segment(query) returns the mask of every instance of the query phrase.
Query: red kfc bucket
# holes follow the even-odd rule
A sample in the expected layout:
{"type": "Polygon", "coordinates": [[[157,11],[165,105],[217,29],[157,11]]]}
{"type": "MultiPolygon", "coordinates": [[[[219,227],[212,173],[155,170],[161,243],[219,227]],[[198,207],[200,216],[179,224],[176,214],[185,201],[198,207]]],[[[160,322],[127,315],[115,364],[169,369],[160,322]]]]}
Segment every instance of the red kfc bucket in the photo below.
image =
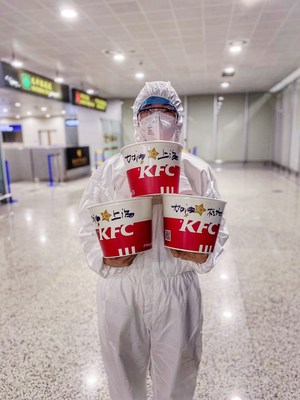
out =
{"type": "Polygon", "coordinates": [[[180,143],[168,141],[157,140],[157,141],[142,142],[126,146],[120,150],[123,157],[127,173],[127,175],[132,197],[147,195],[167,193],[178,193],[180,173],[180,166],[182,147],[180,143]]]}
{"type": "Polygon", "coordinates": [[[190,252],[209,253],[213,252],[226,202],[211,198],[197,196],[177,195],[166,195],[162,195],[163,207],[164,231],[164,243],[166,247],[190,252]]]}
{"type": "Polygon", "coordinates": [[[96,233],[103,252],[104,257],[119,257],[139,253],[152,248],[152,197],[140,197],[142,198],[123,200],[98,204],[88,207],[94,224],[96,229],[96,233]]]}

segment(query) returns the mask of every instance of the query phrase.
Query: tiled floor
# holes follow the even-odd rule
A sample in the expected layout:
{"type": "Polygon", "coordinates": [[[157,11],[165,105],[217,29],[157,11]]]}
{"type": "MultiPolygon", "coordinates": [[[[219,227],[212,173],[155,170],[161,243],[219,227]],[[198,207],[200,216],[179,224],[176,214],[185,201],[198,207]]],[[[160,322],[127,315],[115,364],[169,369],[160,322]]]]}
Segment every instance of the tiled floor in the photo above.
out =
{"type": "MultiPolygon", "coordinates": [[[[299,315],[300,307],[299,284],[300,266],[300,187],[296,180],[269,168],[250,166],[227,166],[216,171],[223,198],[228,201],[226,212],[228,228],[231,236],[221,260],[209,274],[200,276],[204,302],[204,350],[195,399],[212,400],[300,400],[299,373],[300,361],[299,354],[300,342],[299,315]]],[[[98,343],[95,301],[96,275],[88,269],[77,239],[78,225],[77,206],[87,178],[50,188],[45,184],[19,183],[12,186],[17,203],[0,206],[0,309],[1,313],[0,340],[0,400],[109,400],[109,397],[98,343]]]]}

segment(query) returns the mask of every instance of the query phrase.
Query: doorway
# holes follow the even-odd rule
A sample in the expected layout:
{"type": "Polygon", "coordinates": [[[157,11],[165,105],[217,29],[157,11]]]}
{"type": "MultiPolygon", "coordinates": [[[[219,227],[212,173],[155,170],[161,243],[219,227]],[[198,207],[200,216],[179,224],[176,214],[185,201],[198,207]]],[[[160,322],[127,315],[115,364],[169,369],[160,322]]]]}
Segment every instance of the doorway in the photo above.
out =
{"type": "Polygon", "coordinates": [[[57,132],[57,130],[49,129],[45,130],[40,130],[38,131],[38,135],[39,145],[42,146],[52,145],[52,134],[55,132],[57,132]]]}

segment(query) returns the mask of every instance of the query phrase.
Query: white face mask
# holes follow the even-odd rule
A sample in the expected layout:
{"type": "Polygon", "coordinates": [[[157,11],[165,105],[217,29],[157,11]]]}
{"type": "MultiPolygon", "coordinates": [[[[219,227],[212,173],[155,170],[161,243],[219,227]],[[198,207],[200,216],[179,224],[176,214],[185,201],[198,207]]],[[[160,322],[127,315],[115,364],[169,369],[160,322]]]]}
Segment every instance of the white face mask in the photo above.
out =
{"type": "Polygon", "coordinates": [[[177,127],[176,119],[173,117],[165,114],[161,112],[155,112],[139,121],[138,130],[141,135],[145,141],[160,140],[170,140],[168,141],[174,140],[177,127]]]}

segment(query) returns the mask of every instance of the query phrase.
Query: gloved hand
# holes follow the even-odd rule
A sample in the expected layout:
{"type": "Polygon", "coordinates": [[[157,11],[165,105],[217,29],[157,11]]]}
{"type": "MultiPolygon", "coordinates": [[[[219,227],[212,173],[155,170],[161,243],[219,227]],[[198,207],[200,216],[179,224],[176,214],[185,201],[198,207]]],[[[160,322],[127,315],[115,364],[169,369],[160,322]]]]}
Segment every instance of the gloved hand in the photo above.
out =
{"type": "Polygon", "coordinates": [[[180,258],[187,261],[191,261],[200,264],[204,263],[208,258],[209,256],[209,254],[199,253],[182,251],[180,250],[170,249],[170,250],[172,254],[175,258],[180,258]]]}
{"type": "Polygon", "coordinates": [[[129,267],[133,262],[137,254],[133,254],[135,255],[131,255],[122,257],[104,258],[103,259],[104,264],[108,266],[118,268],[125,267],[129,267]]]}

